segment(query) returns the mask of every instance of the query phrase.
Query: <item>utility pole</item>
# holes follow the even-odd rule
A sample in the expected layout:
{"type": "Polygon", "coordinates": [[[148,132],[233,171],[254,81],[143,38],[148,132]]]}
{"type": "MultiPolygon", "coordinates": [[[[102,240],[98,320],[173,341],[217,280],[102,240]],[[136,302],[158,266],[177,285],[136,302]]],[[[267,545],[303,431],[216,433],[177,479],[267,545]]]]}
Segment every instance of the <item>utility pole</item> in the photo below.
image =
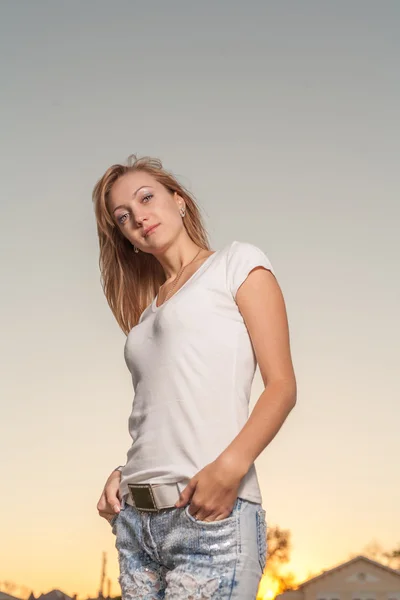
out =
{"type": "Polygon", "coordinates": [[[101,572],[100,587],[98,597],[102,599],[104,597],[103,593],[105,576],[106,576],[106,554],[104,551],[102,554],[102,567],[101,572]]]}

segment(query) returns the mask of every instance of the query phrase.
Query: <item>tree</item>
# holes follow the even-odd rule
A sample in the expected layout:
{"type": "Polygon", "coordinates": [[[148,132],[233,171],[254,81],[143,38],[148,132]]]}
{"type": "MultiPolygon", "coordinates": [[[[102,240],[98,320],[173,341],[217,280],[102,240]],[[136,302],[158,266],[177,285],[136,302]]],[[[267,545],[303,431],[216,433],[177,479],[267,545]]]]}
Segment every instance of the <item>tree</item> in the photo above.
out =
{"type": "Polygon", "coordinates": [[[23,585],[19,585],[14,582],[10,581],[0,581],[0,591],[13,596],[20,598],[28,598],[30,589],[23,585]]]}
{"type": "Polygon", "coordinates": [[[0,584],[0,591],[2,591],[7,594],[11,595],[15,594],[15,593],[19,586],[13,582],[11,581],[1,581],[0,584]]]}
{"type": "Polygon", "coordinates": [[[278,526],[272,526],[268,528],[267,539],[267,547],[268,547],[266,568],[264,574],[271,582],[274,587],[276,595],[288,590],[296,588],[295,575],[291,572],[283,572],[282,567],[289,562],[290,558],[291,544],[291,531],[282,529],[278,526]]]}
{"type": "Polygon", "coordinates": [[[350,554],[350,558],[354,558],[360,554],[366,557],[381,563],[387,567],[394,569],[400,569],[400,543],[399,547],[389,551],[390,552],[385,551],[383,547],[380,543],[375,540],[371,541],[359,552],[354,552],[350,554]]]}
{"type": "Polygon", "coordinates": [[[389,552],[385,552],[384,555],[388,562],[388,566],[395,569],[400,569],[400,544],[399,544],[398,548],[393,550],[389,552]]]}
{"type": "MultiPolygon", "coordinates": [[[[381,544],[375,540],[370,542],[362,549],[361,554],[371,559],[381,563],[394,569],[400,569],[400,544],[398,548],[391,551],[385,551],[381,544]]],[[[349,558],[353,558],[359,554],[357,553],[352,553],[349,558]]]]}

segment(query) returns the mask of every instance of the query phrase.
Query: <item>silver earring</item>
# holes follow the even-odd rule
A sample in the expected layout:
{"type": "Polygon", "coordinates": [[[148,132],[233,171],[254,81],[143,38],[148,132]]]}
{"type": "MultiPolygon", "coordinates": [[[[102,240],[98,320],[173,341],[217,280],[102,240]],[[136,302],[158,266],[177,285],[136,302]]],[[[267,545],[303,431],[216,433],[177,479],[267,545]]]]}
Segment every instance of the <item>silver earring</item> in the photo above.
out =
{"type": "Polygon", "coordinates": [[[135,245],[134,247],[134,252],[137,253],[139,252],[139,250],[135,245]]]}
{"type": "Polygon", "coordinates": [[[185,212],[186,212],[184,208],[180,208],[180,212],[179,210],[181,216],[183,217],[185,216],[185,212]]]}

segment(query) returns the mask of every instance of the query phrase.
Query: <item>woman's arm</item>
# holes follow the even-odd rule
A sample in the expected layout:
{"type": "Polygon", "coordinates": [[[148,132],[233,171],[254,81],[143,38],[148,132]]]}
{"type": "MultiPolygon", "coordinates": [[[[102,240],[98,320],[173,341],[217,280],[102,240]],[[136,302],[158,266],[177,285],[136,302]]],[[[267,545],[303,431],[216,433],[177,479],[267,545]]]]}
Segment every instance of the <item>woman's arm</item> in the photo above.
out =
{"type": "Polygon", "coordinates": [[[191,513],[201,520],[216,520],[223,519],[231,512],[241,481],[257,457],[273,439],[296,403],[297,393],[296,381],[291,357],[288,324],[284,299],[279,285],[272,272],[262,267],[256,267],[249,274],[237,291],[235,299],[249,333],[265,387],[245,425],[230,444],[213,463],[209,464],[194,477],[182,492],[176,506],[181,507],[191,501],[191,513]]]}
{"type": "Polygon", "coordinates": [[[291,355],[288,321],[284,299],[279,285],[274,275],[269,271],[261,267],[254,268],[236,293],[236,301],[249,333],[265,388],[255,405],[245,425],[236,437],[220,456],[222,460],[240,465],[244,475],[258,456],[272,440],[280,429],[297,400],[297,385],[291,355]]]}

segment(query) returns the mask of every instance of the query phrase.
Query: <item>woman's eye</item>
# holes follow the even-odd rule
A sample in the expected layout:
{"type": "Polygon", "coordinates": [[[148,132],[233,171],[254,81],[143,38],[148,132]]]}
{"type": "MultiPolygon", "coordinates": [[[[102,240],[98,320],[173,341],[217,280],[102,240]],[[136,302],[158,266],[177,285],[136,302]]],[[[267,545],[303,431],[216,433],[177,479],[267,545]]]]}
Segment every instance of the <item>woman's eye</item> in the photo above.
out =
{"type": "MultiPolygon", "coordinates": [[[[127,219],[129,215],[128,213],[125,213],[118,217],[118,222],[119,224],[123,224],[127,219]]],[[[153,196],[153,194],[148,194],[142,198],[142,202],[143,202],[147,203],[153,196]]]]}

